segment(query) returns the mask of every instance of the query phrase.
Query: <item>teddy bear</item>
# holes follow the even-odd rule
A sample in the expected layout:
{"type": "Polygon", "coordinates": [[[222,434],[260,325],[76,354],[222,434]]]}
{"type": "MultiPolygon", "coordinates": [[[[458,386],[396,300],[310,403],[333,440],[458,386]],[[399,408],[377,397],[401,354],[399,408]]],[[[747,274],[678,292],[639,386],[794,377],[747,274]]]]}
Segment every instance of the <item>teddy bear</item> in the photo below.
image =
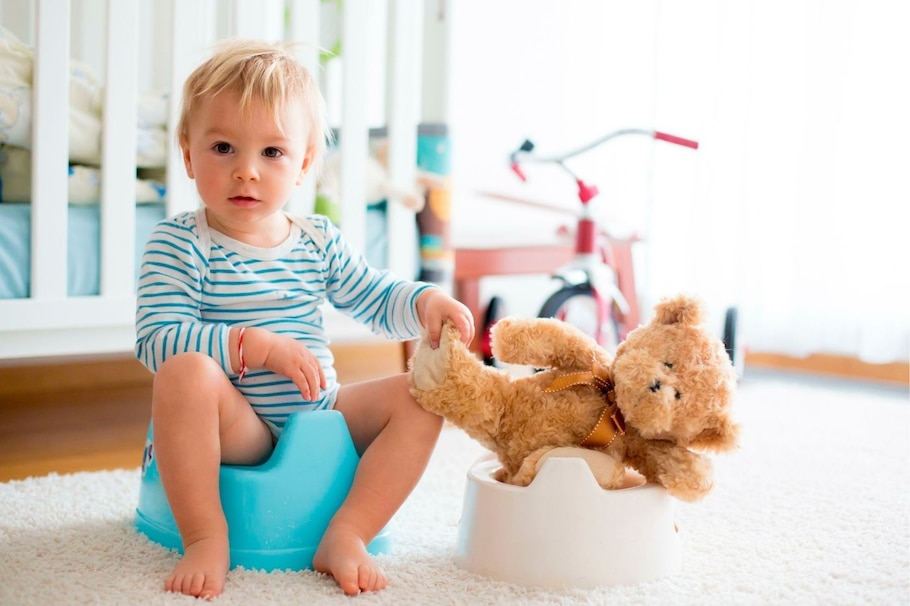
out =
{"type": "Polygon", "coordinates": [[[727,452],[737,447],[739,427],[731,415],[737,376],[722,343],[703,326],[704,306],[699,300],[681,295],[660,300],[649,323],[633,329],[612,356],[589,336],[569,324],[553,318],[524,318],[508,316],[494,324],[491,335],[494,357],[507,365],[530,365],[535,371],[520,377],[506,369],[484,365],[460,340],[452,323],[444,325],[438,348],[430,347],[426,334],[418,343],[409,362],[409,390],[422,407],[444,417],[497,456],[501,466],[494,479],[510,484],[527,487],[549,456],[579,456],[587,461],[598,483],[607,490],[623,487],[628,467],[683,501],[695,501],[705,496],[713,486],[712,462],[702,451],[727,452]]]}

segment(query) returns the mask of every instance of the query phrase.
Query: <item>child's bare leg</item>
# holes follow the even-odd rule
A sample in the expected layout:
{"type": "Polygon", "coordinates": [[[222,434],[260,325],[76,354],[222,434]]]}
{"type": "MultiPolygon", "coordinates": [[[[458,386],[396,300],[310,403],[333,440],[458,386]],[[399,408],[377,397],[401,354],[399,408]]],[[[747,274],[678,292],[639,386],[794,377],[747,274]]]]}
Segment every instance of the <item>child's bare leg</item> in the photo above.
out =
{"type": "Polygon", "coordinates": [[[169,358],[159,369],[154,380],[152,410],[154,450],[162,482],[184,545],[184,555],[165,582],[165,590],[206,598],[213,598],[222,592],[229,566],[229,550],[227,526],[221,506],[219,490],[220,463],[251,464],[261,461],[272,449],[271,433],[213,359],[202,354],[188,353],[169,358]]]}
{"type": "Polygon", "coordinates": [[[344,415],[361,460],[348,496],[333,518],[314,557],[313,563],[316,570],[333,576],[344,592],[349,595],[385,588],[387,581],[366,550],[366,546],[389,521],[416,485],[428,462],[442,427],[443,418],[422,409],[410,395],[405,375],[397,375],[386,379],[344,386],[340,390],[335,406],[344,415]]]}

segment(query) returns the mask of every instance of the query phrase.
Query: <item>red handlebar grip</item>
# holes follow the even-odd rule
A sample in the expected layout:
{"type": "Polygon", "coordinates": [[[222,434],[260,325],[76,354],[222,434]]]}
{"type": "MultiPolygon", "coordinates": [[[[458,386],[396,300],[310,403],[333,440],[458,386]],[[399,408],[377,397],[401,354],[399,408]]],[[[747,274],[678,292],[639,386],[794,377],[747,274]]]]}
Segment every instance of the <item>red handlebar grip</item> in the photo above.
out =
{"type": "Polygon", "coordinates": [[[660,140],[694,149],[698,149],[698,142],[693,140],[687,139],[659,131],[655,131],[654,138],[660,140]]]}
{"type": "Polygon", "coordinates": [[[523,182],[527,182],[527,178],[517,162],[511,163],[511,168],[515,173],[523,182]]]}

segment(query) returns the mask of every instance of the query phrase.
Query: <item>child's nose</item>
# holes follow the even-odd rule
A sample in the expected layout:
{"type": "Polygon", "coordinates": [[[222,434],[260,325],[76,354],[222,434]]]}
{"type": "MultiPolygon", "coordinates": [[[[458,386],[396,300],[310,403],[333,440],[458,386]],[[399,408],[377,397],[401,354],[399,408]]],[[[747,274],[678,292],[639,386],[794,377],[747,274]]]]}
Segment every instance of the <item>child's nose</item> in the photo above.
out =
{"type": "Polygon", "coordinates": [[[234,179],[242,182],[251,181],[258,181],[258,171],[254,162],[248,160],[240,159],[234,167],[233,176],[234,179]]]}

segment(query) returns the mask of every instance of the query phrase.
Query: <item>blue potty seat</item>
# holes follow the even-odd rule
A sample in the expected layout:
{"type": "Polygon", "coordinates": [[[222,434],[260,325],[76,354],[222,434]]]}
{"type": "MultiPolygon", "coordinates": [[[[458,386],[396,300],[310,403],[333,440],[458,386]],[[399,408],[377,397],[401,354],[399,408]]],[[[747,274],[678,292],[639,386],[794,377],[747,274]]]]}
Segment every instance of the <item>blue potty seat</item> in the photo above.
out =
{"type": "MultiPolygon", "coordinates": [[[[294,413],[290,416],[270,458],[259,466],[222,465],[220,473],[221,499],[229,530],[231,567],[265,570],[300,570],[312,568],[312,559],[331,518],[347,496],[355,474],[359,459],[342,414],[333,410],[294,413]]],[[[149,424],[135,524],[138,530],[154,541],[168,548],[183,551],[182,542],[162,485],[152,445],[152,428],[149,424]]],[[[372,554],[387,553],[391,546],[391,539],[387,528],[381,531],[366,548],[372,554]]]]}

